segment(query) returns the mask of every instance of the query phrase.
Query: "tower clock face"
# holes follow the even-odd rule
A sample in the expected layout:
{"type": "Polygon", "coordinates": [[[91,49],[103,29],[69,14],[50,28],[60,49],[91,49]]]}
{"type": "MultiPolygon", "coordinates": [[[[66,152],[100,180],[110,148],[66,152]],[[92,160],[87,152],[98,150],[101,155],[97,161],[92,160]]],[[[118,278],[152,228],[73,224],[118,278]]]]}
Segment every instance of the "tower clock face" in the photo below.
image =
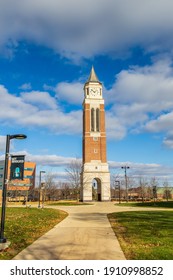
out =
{"type": "Polygon", "coordinates": [[[96,97],[100,95],[100,89],[96,88],[91,88],[90,91],[89,91],[91,96],[96,97]]]}

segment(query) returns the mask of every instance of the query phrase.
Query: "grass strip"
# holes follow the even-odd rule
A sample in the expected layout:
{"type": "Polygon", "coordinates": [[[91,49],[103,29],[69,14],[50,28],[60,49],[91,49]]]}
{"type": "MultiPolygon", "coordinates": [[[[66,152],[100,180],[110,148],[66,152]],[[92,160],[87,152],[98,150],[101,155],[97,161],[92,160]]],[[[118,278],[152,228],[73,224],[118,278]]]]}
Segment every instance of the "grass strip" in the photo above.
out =
{"type": "Polygon", "coordinates": [[[133,207],[153,207],[168,208],[173,208],[173,201],[155,201],[157,202],[152,201],[150,202],[130,202],[126,203],[128,202],[123,203],[125,202],[118,204],[114,204],[117,206],[126,206],[130,207],[128,206],[133,207]]]}
{"type": "Polygon", "coordinates": [[[88,203],[73,201],[75,202],[71,201],[66,201],[68,202],[63,201],[61,202],[54,202],[46,203],[46,205],[55,206],[79,206],[88,205],[92,205],[92,203],[88,203]]]}
{"type": "Polygon", "coordinates": [[[173,212],[171,211],[135,211],[131,212],[126,212],[107,214],[112,227],[120,243],[122,249],[127,259],[132,260],[173,260],[173,234],[172,236],[173,228],[173,212]]]}
{"type": "Polygon", "coordinates": [[[4,251],[0,251],[0,260],[7,260],[11,259],[22,250],[32,243],[37,239],[48,231],[65,218],[68,214],[63,211],[52,209],[48,209],[26,208],[7,208],[6,211],[5,232],[5,236],[7,240],[11,242],[10,247],[4,251]]]}

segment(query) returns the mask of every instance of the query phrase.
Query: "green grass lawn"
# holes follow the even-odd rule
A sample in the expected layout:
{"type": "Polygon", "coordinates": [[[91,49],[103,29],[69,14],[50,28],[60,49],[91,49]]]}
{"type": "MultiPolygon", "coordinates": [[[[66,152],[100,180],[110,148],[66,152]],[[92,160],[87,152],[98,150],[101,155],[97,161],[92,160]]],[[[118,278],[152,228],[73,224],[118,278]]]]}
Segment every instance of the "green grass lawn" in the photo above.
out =
{"type": "Polygon", "coordinates": [[[89,205],[93,205],[90,203],[86,203],[75,201],[59,201],[57,202],[50,202],[46,203],[46,205],[55,206],[76,206],[89,205]]]}
{"type": "Polygon", "coordinates": [[[133,212],[129,212],[113,213],[108,215],[109,220],[122,248],[127,259],[132,260],[173,260],[173,211],[135,211],[133,212]]]}
{"type": "Polygon", "coordinates": [[[0,251],[0,260],[11,259],[22,250],[33,242],[53,227],[67,216],[67,213],[59,210],[51,209],[24,208],[8,208],[7,206],[6,213],[5,232],[5,236],[7,240],[11,242],[10,247],[4,251],[0,251]]]}
{"type": "Polygon", "coordinates": [[[130,202],[126,203],[128,202],[117,204],[114,205],[118,206],[116,205],[121,206],[125,206],[140,207],[158,207],[169,208],[173,208],[173,201],[155,201],[157,202],[152,201],[150,202],[130,202]]]}

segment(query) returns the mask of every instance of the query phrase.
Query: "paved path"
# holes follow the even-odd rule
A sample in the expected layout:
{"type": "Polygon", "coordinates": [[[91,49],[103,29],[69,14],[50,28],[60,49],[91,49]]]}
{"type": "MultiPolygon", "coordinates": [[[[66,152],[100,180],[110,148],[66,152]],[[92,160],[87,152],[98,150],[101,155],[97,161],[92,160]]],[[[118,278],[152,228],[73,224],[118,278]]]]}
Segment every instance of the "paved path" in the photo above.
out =
{"type": "Polygon", "coordinates": [[[107,213],[116,212],[116,208],[120,211],[120,207],[115,207],[113,202],[97,202],[93,205],[79,206],[59,206],[55,208],[61,209],[69,213],[69,216],[51,230],[37,240],[32,244],[18,254],[14,259],[17,260],[91,260],[123,260],[125,258],[118,241],[113,231],[107,218],[107,213]]]}

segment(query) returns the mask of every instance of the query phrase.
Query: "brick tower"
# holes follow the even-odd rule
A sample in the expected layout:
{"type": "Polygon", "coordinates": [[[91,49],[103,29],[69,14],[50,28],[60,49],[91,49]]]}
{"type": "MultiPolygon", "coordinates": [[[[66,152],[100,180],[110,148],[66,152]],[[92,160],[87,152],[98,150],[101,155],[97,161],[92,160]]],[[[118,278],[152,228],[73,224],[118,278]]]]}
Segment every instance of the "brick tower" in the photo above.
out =
{"type": "Polygon", "coordinates": [[[91,201],[95,199],[99,201],[110,201],[110,176],[109,169],[106,156],[106,140],[105,121],[105,117],[104,102],[102,94],[102,84],[98,79],[96,75],[93,67],[92,67],[90,75],[87,81],[84,86],[83,116],[83,162],[81,176],[82,185],[81,196],[81,201],[91,201]]]}

